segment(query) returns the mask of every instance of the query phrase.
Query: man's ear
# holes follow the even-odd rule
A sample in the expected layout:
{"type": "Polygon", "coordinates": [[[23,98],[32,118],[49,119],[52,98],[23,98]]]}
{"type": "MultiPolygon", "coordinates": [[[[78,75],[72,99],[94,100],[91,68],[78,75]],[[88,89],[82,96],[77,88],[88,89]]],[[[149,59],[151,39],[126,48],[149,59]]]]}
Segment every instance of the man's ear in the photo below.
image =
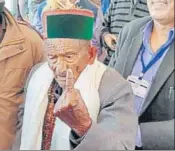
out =
{"type": "Polygon", "coordinates": [[[94,46],[89,46],[89,64],[93,64],[96,57],[97,52],[97,48],[94,46]]]}

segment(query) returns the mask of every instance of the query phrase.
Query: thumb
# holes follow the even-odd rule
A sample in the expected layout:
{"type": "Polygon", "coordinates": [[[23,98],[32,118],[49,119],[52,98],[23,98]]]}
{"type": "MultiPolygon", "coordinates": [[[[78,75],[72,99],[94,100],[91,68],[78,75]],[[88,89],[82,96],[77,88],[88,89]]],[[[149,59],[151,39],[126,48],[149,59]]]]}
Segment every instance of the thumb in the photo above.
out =
{"type": "Polygon", "coordinates": [[[116,41],[117,41],[117,37],[116,36],[111,34],[111,38],[116,41]]]}

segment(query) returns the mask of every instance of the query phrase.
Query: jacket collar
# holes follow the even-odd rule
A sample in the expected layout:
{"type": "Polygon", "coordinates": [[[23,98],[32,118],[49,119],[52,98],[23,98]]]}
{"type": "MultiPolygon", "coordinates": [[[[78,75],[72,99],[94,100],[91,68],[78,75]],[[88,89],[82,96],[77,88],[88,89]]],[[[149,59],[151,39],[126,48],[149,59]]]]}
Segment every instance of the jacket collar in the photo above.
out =
{"type": "Polygon", "coordinates": [[[24,36],[18,24],[7,9],[5,9],[4,12],[5,19],[6,25],[6,29],[7,29],[3,39],[0,45],[0,49],[1,48],[8,45],[21,43],[22,42],[24,41],[24,36]]]}
{"type": "MultiPolygon", "coordinates": [[[[144,112],[150,104],[154,99],[157,94],[160,90],[163,85],[174,70],[174,42],[169,49],[169,50],[163,60],[163,61],[160,66],[156,74],[155,80],[153,82],[151,88],[149,92],[146,100],[143,105],[143,107],[141,113],[142,115],[144,112]]],[[[131,43],[128,49],[133,51],[129,51],[126,58],[128,58],[125,63],[126,63],[124,73],[124,77],[127,78],[131,73],[134,65],[139,53],[140,48],[142,44],[143,38],[143,31],[145,27],[145,25],[140,28],[140,32],[134,37],[133,38],[131,43]]]]}
{"type": "Polygon", "coordinates": [[[7,10],[5,10],[5,15],[6,27],[6,31],[3,39],[1,43],[0,44],[0,61],[2,61],[6,59],[14,56],[23,52],[27,49],[24,42],[25,40],[25,38],[18,24],[7,10]]]}

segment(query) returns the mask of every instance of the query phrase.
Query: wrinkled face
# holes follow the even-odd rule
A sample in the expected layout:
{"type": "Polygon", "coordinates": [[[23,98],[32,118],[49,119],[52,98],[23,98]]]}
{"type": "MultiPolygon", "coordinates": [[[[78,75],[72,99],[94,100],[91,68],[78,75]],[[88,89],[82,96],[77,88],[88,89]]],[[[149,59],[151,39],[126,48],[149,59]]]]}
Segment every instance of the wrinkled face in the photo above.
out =
{"type": "Polygon", "coordinates": [[[66,77],[67,69],[71,69],[74,75],[74,77],[75,81],[76,81],[80,74],[85,68],[87,65],[87,64],[92,64],[95,58],[95,54],[90,52],[92,51],[91,50],[89,41],[80,40],[64,39],[48,39],[44,41],[45,47],[45,52],[48,59],[49,65],[52,70],[53,70],[55,77],[55,78],[59,84],[64,90],[66,82],[66,77]]]}
{"type": "Polygon", "coordinates": [[[174,22],[174,0],[147,0],[149,11],[153,19],[154,20],[155,20],[162,24],[173,24],[174,22]]]}

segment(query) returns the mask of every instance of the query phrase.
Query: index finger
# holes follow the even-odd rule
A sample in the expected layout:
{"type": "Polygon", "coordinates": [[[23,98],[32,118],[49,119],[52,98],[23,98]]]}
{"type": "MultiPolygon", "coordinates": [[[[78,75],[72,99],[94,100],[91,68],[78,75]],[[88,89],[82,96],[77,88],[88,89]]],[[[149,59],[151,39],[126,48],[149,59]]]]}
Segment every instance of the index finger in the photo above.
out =
{"type": "Polygon", "coordinates": [[[71,69],[69,69],[67,70],[66,81],[66,89],[69,90],[74,88],[74,77],[73,73],[71,69]]]}

